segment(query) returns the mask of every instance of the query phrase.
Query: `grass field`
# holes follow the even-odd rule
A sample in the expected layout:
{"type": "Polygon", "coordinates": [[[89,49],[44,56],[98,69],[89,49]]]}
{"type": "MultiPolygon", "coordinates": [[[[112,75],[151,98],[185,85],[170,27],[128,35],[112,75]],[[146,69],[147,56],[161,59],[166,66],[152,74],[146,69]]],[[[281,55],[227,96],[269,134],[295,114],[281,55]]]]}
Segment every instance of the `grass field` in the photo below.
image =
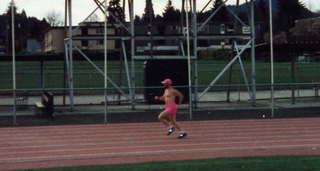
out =
{"type": "MultiPolygon", "coordinates": [[[[75,88],[102,88],[104,83],[103,76],[98,72],[86,61],[74,61],[74,80],[75,88]]],[[[40,62],[17,62],[16,69],[17,67],[17,88],[22,89],[37,88],[41,88],[41,77],[40,62]]],[[[44,84],[45,88],[63,88],[64,72],[63,65],[63,61],[48,61],[44,63],[44,84]]],[[[221,71],[225,66],[227,62],[219,61],[211,61],[200,60],[198,63],[199,85],[208,85],[221,71]]],[[[320,82],[319,74],[320,70],[320,63],[297,63],[295,69],[295,82],[302,83],[320,82]]],[[[114,82],[123,87],[127,87],[127,80],[125,70],[121,65],[119,61],[108,61],[108,75],[114,82]]],[[[275,83],[289,83],[293,82],[292,77],[292,72],[291,63],[275,63],[275,83]]],[[[0,89],[10,89],[12,86],[12,70],[10,62],[0,62],[0,89]]],[[[257,62],[256,67],[256,80],[257,84],[268,84],[270,81],[270,63],[257,62]]],[[[136,61],[135,65],[136,75],[136,86],[140,87],[144,85],[144,66],[143,61],[136,61]]],[[[243,84],[244,82],[239,63],[235,63],[233,70],[231,84],[243,84]]],[[[228,84],[229,76],[229,72],[226,72],[217,84],[228,84]]],[[[251,70],[251,63],[245,62],[245,69],[248,76],[250,76],[251,70]]],[[[96,65],[103,69],[103,61],[95,61],[96,65]]]]}
{"type": "Polygon", "coordinates": [[[178,171],[316,171],[320,170],[320,156],[276,156],[274,157],[261,157],[239,158],[224,158],[216,159],[194,160],[187,161],[167,162],[139,163],[141,164],[128,164],[106,165],[93,166],[77,167],[53,168],[45,169],[35,169],[35,171],[99,171],[103,170],[118,171],[167,171],[171,170],[178,171]]]}

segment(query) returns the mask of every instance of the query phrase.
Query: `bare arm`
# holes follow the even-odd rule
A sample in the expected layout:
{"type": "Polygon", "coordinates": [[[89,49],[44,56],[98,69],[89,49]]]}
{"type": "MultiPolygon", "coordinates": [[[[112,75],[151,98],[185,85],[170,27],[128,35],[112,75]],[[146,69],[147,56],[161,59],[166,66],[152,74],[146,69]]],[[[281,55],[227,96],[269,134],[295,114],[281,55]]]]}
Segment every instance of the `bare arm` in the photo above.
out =
{"type": "Polygon", "coordinates": [[[165,101],[164,100],[164,96],[155,96],[155,100],[165,101]]]}
{"type": "Polygon", "coordinates": [[[179,99],[179,105],[181,105],[183,101],[184,97],[183,95],[179,90],[175,89],[174,90],[176,91],[174,91],[176,95],[179,99]]]}

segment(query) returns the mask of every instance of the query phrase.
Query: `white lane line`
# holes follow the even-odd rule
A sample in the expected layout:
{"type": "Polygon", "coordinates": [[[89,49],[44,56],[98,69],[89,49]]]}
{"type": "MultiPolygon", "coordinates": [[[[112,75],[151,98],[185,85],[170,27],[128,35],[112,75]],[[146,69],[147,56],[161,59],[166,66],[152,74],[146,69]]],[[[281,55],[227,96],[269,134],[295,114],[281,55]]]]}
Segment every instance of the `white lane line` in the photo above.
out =
{"type": "MultiPolygon", "coordinates": [[[[239,147],[212,148],[200,148],[194,149],[172,150],[169,151],[165,150],[140,151],[132,152],[124,152],[120,153],[116,152],[107,153],[93,154],[77,154],[76,156],[72,155],[65,155],[53,156],[53,155],[41,157],[18,157],[2,159],[0,160],[0,164],[9,164],[27,162],[40,162],[53,161],[72,160],[91,159],[106,158],[127,157],[150,156],[166,154],[166,155],[173,154],[177,154],[200,153],[210,153],[227,152],[255,150],[265,150],[263,151],[272,150],[282,149],[289,150],[302,150],[309,149],[311,150],[315,148],[318,149],[320,148],[320,144],[305,144],[303,145],[281,145],[261,146],[239,147]]],[[[320,155],[320,151],[319,152],[320,155]]]]}
{"type": "Polygon", "coordinates": [[[26,154],[35,155],[39,154],[40,155],[44,153],[53,153],[66,152],[64,153],[81,152],[99,151],[114,150],[135,149],[135,150],[147,148],[163,148],[182,147],[186,146],[192,148],[190,147],[197,146],[208,146],[212,145],[219,146],[223,145],[226,146],[244,144],[251,144],[255,145],[262,144],[283,143],[287,143],[289,144],[296,143],[303,145],[303,143],[309,143],[320,142],[320,138],[311,138],[309,139],[304,139],[292,140],[288,143],[288,140],[261,140],[247,141],[227,142],[229,143],[224,142],[204,143],[184,143],[164,145],[160,144],[154,145],[136,145],[130,146],[132,145],[122,146],[116,146],[97,147],[96,148],[97,144],[92,144],[93,146],[89,148],[88,147],[84,148],[68,149],[62,148],[51,150],[45,150],[23,151],[1,152],[0,155],[0,159],[2,155],[4,157],[5,157],[9,155],[21,155],[26,154]]]}
{"type": "MultiPolygon", "coordinates": [[[[102,135],[96,136],[84,136],[86,137],[80,136],[76,136],[69,138],[65,136],[57,137],[51,137],[51,136],[40,138],[23,138],[13,141],[2,140],[0,143],[0,149],[7,149],[11,147],[21,146],[26,147],[30,147],[30,145],[44,146],[52,144],[57,145],[62,145],[66,143],[71,144],[88,143],[92,142],[93,143],[98,143],[102,141],[106,141],[111,143],[126,142],[130,141],[130,142],[150,140],[168,140],[163,136],[159,136],[158,132],[152,134],[152,136],[148,135],[147,136],[131,135],[130,136],[119,134],[114,135],[112,137],[108,137],[111,135],[101,136],[102,135]],[[119,135],[121,136],[119,139],[119,135]]],[[[207,136],[217,139],[221,140],[221,137],[226,140],[226,138],[247,138],[249,139],[253,137],[257,138],[260,137],[279,138],[286,137],[288,138],[293,137],[298,138],[302,138],[306,136],[314,136],[320,134],[320,129],[316,129],[312,130],[299,130],[290,132],[272,131],[266,131],[260,132],[254,131],[248,132],[250,131],[243,131],[228,133],[230,132],[223,132],[212,130],[206,130],[206,132],[199,131],[199,130],[192,132],[192,137],[195,138],[202,139],[202,137],[207,136]]]]}

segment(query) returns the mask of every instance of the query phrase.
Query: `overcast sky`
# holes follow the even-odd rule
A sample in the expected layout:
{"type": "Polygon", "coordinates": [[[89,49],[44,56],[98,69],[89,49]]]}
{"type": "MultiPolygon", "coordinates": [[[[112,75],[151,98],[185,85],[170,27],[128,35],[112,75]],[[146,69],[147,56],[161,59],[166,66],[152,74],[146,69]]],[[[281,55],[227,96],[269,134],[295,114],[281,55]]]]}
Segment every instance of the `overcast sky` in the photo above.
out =
{"type": "MultiPolygon", "coordinates": [[[[61,14],[61,20],[63,20],[64,12],[64,0],[15,0],[15,4],[17,5],[19,12],[23,9],[25,10],[28,16],[34,16],[40,19],[44,17],[50,12],[54,11],[61,14]]],[[[93,0],[73,0],[73,23],[76,24],[84,20],[96,7],[96,6],[93,0]]],[[[313,11],[320,11],[320,0],[300,0],[305,4],[307,8],[311,9],[313,11]]],[[[167,0],[153,0],[154,9],[157,14],[161,14],[167,3],[167,0]]],[[[141,15],[145,7],[144,0],[135,0],[135,14],[141,15]]],[[[0,0],[0,14],[4,13],[7,9],[8,5],[11,0],[0,0]]],[[[202,0],[197,3],[198,7],[198,10],[202,9],[209,0],[202,0]]],[[[181,8],[181,0],[172,0],[174,5],[181,8]]],[[[227,4],[232,4],[237,0],[229,0],[227,4]]],[[[245,0],[240,0],[240,2],[245,2],[245,0]]],[[[98,15],[101,15],[99,11],[98,15]]]]}

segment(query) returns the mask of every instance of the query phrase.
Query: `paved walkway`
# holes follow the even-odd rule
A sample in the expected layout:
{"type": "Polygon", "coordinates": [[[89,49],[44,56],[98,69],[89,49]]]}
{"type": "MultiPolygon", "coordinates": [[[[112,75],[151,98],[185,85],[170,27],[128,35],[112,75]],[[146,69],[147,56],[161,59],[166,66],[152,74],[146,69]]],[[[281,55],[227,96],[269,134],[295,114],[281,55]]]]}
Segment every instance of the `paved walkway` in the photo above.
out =
{"type": "MultiPolygon", "coordinates": [[[[102,95],[81,95],[73,97],[75,104],[83,105],[88,104],[103,104],[105,97],[102,95]]],[[[216,92],[209,92],[204,95],[198,102],[221,102],[226,101],[227,95],[226,91],[218,91],[216,92]]],[[[240,92],[234,91],[230,93],[230,101],[249,101],[249,96],[248,92],[242,91],[240,92]]],[[[320,97],[320,94],[317,95],[317,92],[313,89],[307,89],[303,90],[295,90],[295,97],[299,98],[300,97],[313,97],[317,96],[320,97]]],[[[292,90],[276,90],[274,94],[276,98],[292,98],[292,90]]],[[[270,90],[264,91],[257,91],[256,96],[256,100],[266,99],[270,99],[270,90]]],[[[10,96],[0,96],[0,105],[13,105],[13,98],[10,96]]],[[[41,100],[39,96],[29,96],[27,103],[28,105],[32,105],[36,102],[41,100]]],[[[63,105],[63,96],[54,96],[54,105],[63,105]]],[[[109,101],[115,101],[119,100],[118,95],[109,95],[108,98],[109,101]]],[[[143,95],[141,94],[136,95],[136,99],[143,99],[143,95]]],[[[123,96],[119,99],[123,101],[128,99],[123,96]]],[[[65,102],[69,103],[69,98],[67,97],[65,102]]]]}
{"type": "MultiPolygon", "coordinates": [[[[270,91],[257,91],[257,101],[256,106],[252,106],[247,92],[232,92],[230,96],[230,103],[226,102],[226,92],[215,92],[207,93],[200,101],[198,105],[197,111],[233,111],[238,114],[240,110],[244,112],[251,110],[270,110],[271,106],[270,97],[270,91]]],[[[70,106],[63,106],[63,100],[62,96],[54,96],[55,114],[100,114],[104,113],[104,96],[100,95],[85,95],[83,96],[75,96],[75,106],[72,112],[70,106]]],[[[274,107],[277,109],[289,109],[293,110],[299,107],[302,111],[308,108],[320,108],[320,97],[316,98],[314,90],[310,89],[311,90],[302,90],[294,92],[297,98],[294,105],[292,103],[291,94],[291,90],[283,90],[274,92],[277,99],[274,107]]],[[[108,105],[108,113],[132,113],[151,111],[158,111],[162,110],[163,104],[155,105],[151,105],[138,102],[135,106],[135,110],[132,110],[132,106],[130,104],[114,105],[108,105]]],[[[35,102],[40,101],[40,97],[30,96],[25,104],[29,105],[28,107],[22,106],[18,106],[17,111],[17,116],[26,115],[34,115],[34,106],[35,102]]],[[[12,104],[13,98],[6,96],[0,96],[0,116],[12,116],[13,114],[12,104]]],[[[180,113],[188,113],[188,105],[185,104],[180,107],[180,113]]],[[[117,96],[108,96],[110,102],[118,97],[117,96]]],[[[143,95],[138,95],[137,99],[143,99],[143,95]]],[[[313,109],[313,112],[319,109],[313,109]]],[[[68,104],[68,97],[67,102],[68,104]]]]}

